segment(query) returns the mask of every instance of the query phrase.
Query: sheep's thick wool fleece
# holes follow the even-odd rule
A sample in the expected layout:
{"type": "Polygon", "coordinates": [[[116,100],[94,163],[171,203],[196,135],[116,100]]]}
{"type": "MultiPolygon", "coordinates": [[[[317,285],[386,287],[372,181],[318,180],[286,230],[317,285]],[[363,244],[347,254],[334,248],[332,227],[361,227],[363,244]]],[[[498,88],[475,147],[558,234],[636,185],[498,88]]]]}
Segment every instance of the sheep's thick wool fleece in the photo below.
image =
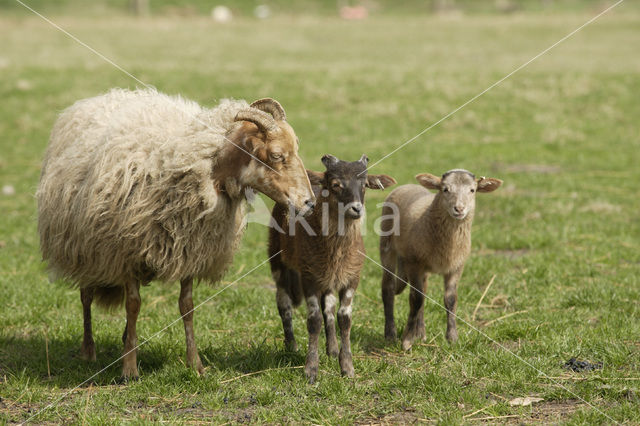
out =
{"type": "Polygon", "coordinates": [[[244,203],[219,193],[211,177],[225,140],[224,135],[232,126],[237,112],[248,107],[247,102],[224,100],[214,109],[206,109],[193,102],[148,90],[131,91],[116,89],[103,95],[77,102],[62,113],[54,126],[46,153],[37,194],[40,238],[43,257],[55,275],[67,278],[80,287],[99,286],[120,286],[133,279],[143,280],[152,278],[169,281],[190,277],[214,281],[220,278],[228,266],[242,233],[241,225],[244,214],[244,203]]]}

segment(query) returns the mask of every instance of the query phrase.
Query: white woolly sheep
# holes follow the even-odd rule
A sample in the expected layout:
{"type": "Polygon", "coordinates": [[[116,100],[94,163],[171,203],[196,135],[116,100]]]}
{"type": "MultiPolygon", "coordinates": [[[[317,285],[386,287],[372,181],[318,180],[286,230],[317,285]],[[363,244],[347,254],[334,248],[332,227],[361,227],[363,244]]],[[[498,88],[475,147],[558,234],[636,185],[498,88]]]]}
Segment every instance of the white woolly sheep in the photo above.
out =
{"type": "Polygon", "coordinates": [[[456,328],[457,284],[471,249],[471,228],[475,210],[475,192],[493,192],[502,184],[502,180],[482,177],[476,180],[475,176],[466,170],[455,169],[447,172],[441,178],[427,173],[417,175],[416,179],[422,186],[413,184],[401,186],[392,191],[385,201],[382,214],[385,219],[399,215],[393,220],[386,219],[381,222],[380,252],[382,265],[385,269],[382,280],[382,294],[385,316],[385,337],[389,340],[395,340],[394,303],[395,295],[403,291],[408,281],[411,286],[409,299],[410,311],[402,339],[403,350],[410,349],[414,340],[425,337],[423,307],[428,273],[436,273],[444,275],[444,304],[447,311],[447,323],[446,338],[453,343],[458,337],[456,328]],[[434,196],[426,188],[438,191],[434,196]]]}
{"type": "Polygon", "coordinates": [[[185,328],[188,364],[202,374],[203,368],[195,345],[193,326],[192,281],[198,279],[213,282],[221,278],[230,263],[242,233],[246,190],[256,189],[280,203],[292,205],[298,210],[307,210],[315,199],[302,162],[298,156],[298,141],[279,103],[271,99],[262,99],[249,105],[244,101],[223,100],[213,109],[203,108],[194,102],[148,90],[131,91],[115,89],[103,95],[79,101],[64,111],[55,123],[43,164],[38,192],[38,226],[43,257],[54,276],[68,280],[80,289],[84,315],[84,335],[80,356],[90,360],[96,359],[91,323],[91,305],[94,298],[99,305],[114,307],[125,301],[127,321],[123,338],[124,347],[123,374],[124,379],[138,377],[136,361],[136,322],[140,307],[139,287],[153,280],[181,282],[179,305],[185,328]]]}

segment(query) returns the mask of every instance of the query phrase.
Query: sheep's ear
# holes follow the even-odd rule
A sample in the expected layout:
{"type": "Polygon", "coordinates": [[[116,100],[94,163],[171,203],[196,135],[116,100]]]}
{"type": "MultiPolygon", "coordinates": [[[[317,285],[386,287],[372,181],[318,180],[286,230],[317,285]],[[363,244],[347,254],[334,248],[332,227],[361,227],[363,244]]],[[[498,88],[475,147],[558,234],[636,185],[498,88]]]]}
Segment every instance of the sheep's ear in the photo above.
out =
{"type": "Polygon", "coordinates": [[[429,189],[436,190],[441,190],[441,178],[431,174],[427,173],[415,175],[415,179],[423,186],[429,189]]]}
{"type": "Polygon", "coordinates": [[[495,178],[491,178],[481,177],[477,182],[477,192],[491,192],[497,189],[502,185],[503,181],[495,178]]]}
{"type": "Polygon", "coordinates": [[[367,175],[366,187],[373,189],[384,189],[397,183],[394,178],[383,174],[377,175],[367,175]]]}
{"type": "Polygon", "coordinates": [[[323,184],[325,176],[325,172],[319,172],[310,170],[306,170],[311,185],[320,186],[323,184]]]}
{"type": "Polygon", "coordinates": [[[241,146],[246,152],[253,155],[259,159],[263,162],[267,161],[266,146],[265,142],[259,138],[254,136],[248,136],[243,138],[241,146]]]}

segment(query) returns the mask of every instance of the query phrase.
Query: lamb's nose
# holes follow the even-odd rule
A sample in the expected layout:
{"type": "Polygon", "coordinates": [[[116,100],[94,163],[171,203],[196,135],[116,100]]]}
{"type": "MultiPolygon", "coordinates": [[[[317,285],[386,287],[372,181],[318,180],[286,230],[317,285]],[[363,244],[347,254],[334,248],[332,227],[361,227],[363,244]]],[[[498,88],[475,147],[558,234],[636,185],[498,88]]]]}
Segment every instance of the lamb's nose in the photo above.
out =
{"type": "Polygon", "coordinates": [[[462,213],[464,209],[462,206],[454,206],[454,211],[457,213],[462,213]]]}

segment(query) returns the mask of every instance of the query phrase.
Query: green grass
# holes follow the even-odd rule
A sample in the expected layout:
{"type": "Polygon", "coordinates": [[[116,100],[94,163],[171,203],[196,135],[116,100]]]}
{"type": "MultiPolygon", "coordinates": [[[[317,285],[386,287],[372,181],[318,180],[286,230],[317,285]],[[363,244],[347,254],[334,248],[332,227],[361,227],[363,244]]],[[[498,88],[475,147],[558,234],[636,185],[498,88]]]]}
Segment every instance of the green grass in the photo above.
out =
{"type": "MultiPolygon", "coordinates": [[[[640,90],[639,15],[625,3],[375,167],[371,172],[391,174],[401,183],[410,183],[418,172],[441,173],[457,166],[506,181],[494,194],[479,195],[472,252],[459,288],[460,342],[453,347],[444,341],[445,312],[430,301],[426,305],[427,343],[416,345],[410,354],[384,342],[379,267],[367,261],[355,300],[352,337],[356,379],[341,379],[337,362],[321,356],[319,383],[310,386],[303,377],[306,337],[304,308],[297,311],[293,325],[302,348],[298,353],[285,352],[268,266],[261,267],[200,308],[195,315],[196,338],[208,374],[200,378],[184,366],[184,333],[179,321],[138,350],[142,380],[125,386],[116,384],[122,364],[116,363],[80,389],[67,393],[120,356],[124,314],[96,311],[93,323],[99,359],[93,365],[76,359],[82,332],[80,294],[62,285],[49,283],[39,255],[34,194],[48,134],[59,111],[80,98],[92,96],[114,86],[133,87],[138,83],[36,17],[0,17],[0,186],[12,185],[15,195],[0,195],[0,423],[19,422],[55,403],[32,421],[89,423],[134,422],[290,422],[327,423],[432,421],[448,424],[473,423],[492,416],[492,421],[584,424],[620,422],[640,423],[640,242],[638,183],[640,179],[639,94],[640,90]],[[603,370],[580,374],[561,369],[570,357],[603,362],[603,370]],[[545,400],[531,407],[509,407],[508,400],[526,396],[539,396],[545,400]],[[473,321],[471,316],[489,280],[496,277],[473,321]]],[[[260,22],[242,19],[221,27],[205,19],[56,18],[60,25],[141,79],[167,93],[179,93],[209,106],[222,97],[254,99],[271,95],[282,102],[301,141],[301,154],[308,168],[320,169],[322,153],[357,160],[364,151],[374,162],[589,19],[593,14],[552,15],[375,18],[357,23],[305,16],[260,22]]],[[[155,283],[144,289],[138,334],[143,341],[178,317],[178,286],[155,283]]],[[[229,283],[266,259],[266,228],[251,223],[225,283],[229,283]]],[[[371,227],[387,192],[368,191],[369,226],[365,242],[368,253],[377,260],[377,238],[371,227]]],[[[398,325],[403,329],[408,309],[406,291],[397,300],[398,325]]],[[[437,302],[442,299],[442,278],[433,277],[426,293],[437,302]]],[[[195,304],[208,299],[223,286],[196,288],[195,304]]]]}

